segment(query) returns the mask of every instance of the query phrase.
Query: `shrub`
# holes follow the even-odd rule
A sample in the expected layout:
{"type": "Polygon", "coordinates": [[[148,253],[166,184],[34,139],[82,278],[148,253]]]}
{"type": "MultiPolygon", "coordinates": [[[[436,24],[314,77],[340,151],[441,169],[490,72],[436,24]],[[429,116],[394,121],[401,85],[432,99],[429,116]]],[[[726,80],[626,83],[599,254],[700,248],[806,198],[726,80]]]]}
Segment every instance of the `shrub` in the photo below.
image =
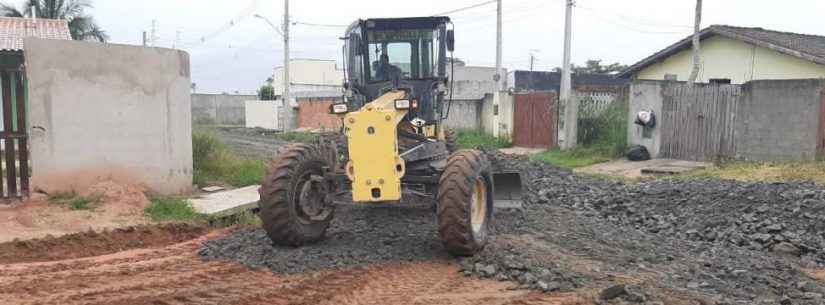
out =
{"type": "Polygon", "coordinates": [[[495,137],[487,134],[482,131],[472,130],[457,130],[457,143],[460,148],[467,149],[471,149],[479,147],[490,148],[506,148],[512,146],[512,144],[509,139],[495,137]]]}
{"type": "Polygon", "coordinates": [[[166,221],[175,220],[180,221],[197,220],[201,218],[202,216],[196,212],[192,205],[187,200],[180,198],[166,197],[168,198],[153,198],[151,201],[151,205],[145,209],[145,213],[152,219],[156,221],[166,221]]]}

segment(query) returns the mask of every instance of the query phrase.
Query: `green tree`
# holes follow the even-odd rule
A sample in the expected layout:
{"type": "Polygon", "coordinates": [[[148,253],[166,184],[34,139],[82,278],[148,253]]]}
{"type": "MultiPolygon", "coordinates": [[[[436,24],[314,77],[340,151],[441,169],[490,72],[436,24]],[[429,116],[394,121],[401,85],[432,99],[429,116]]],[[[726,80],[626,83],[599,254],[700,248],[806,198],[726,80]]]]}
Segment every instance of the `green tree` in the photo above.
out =
{"type": "MultiPolygon", "coordinates": [[[[591,59],[586,61],[584,66],[578,66],[572,63],[572,72],[575,74],[611,74],[619,72],[627,68],[629,66],[618,63],[614,63],[606,65],[601,64],[602,60],[595,60],[591,59]]],[[[557,72],[561,72],[561,67],[557,67],[552,71],[557,72]]]]}
{"type": "Polygon", "coordinates": [[[92,16],[85,13],[85,10],[92,7],[91,3],[86,0],[26,0],[20,9],[16,8],[12,5],[5,3],[0,3],[0,15],[8,17],[31,17],[31,8],[34,7],[36,15],[39,18],[67,20],[71,35],[74,40],[81,40],[105,42],[110,38],[95,22],[92,16]]]}
{"type": "Polygon", "coordinates": [[[270,84],[266,84],[261,86],[258,90],[258,96],[260,100],[275,100],[274,87],[270,84]]]}

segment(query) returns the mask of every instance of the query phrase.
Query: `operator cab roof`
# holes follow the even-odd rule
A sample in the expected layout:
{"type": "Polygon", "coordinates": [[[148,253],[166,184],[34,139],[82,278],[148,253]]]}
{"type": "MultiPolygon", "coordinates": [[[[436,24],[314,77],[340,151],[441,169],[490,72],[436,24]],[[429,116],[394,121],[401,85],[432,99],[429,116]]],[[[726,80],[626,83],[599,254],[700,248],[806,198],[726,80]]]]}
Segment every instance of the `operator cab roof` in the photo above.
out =
{"type": "Polygon", "coordinates": [[[445,16],[437,16],[433,17],[419,17],[397,18],[381,18],[365,19],[367,20],[360,19],[353,24],[353,26],[357,24],[367,29],[386,30],[415,29],[420,29],[425,28],[434,29],[443,24],[450,22],[450,18],[445,16]]]}

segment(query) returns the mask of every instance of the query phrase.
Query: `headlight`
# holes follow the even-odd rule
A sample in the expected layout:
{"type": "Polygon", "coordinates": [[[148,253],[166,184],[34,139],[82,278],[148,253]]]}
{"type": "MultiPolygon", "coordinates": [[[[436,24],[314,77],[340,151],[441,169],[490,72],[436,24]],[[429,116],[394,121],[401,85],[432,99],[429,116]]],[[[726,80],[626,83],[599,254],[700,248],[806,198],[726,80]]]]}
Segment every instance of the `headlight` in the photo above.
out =
{"type": "Polygon", "coordinates": [[[338,103],[340,104],[332,104],[330,107],[330,113],[333,114],[343,114],[348,112],[348,108],[347,104],[343,103],[338,103]]]}
{"type": "Polygon", "coordinates": [[[395,108],[400,110],[409,109],[411,108],[411,101],[407,99],[397,99],[399,100],[395,100],[395,108]]]}

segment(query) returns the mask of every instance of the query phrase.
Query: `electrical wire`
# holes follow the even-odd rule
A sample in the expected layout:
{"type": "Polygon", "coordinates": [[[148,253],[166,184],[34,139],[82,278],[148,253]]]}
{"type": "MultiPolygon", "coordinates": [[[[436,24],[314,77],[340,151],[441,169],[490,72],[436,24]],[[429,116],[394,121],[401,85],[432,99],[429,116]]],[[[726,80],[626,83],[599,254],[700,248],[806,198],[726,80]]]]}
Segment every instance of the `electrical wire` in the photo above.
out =
{"type": "Polygon", "coordinates": [[[432,16],[442,16],[451,14],[471,9],[487,5],[493,3],[497,2],[499,0],[491,0],[464,7],[444,12],[431,15],[432,16]]]}

